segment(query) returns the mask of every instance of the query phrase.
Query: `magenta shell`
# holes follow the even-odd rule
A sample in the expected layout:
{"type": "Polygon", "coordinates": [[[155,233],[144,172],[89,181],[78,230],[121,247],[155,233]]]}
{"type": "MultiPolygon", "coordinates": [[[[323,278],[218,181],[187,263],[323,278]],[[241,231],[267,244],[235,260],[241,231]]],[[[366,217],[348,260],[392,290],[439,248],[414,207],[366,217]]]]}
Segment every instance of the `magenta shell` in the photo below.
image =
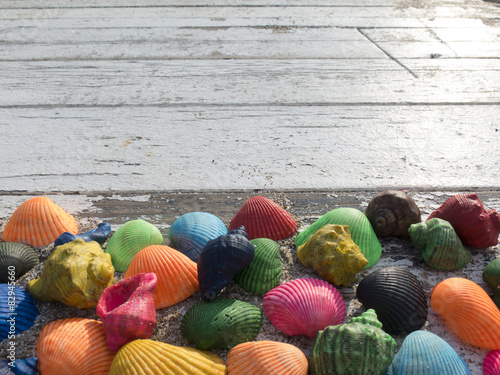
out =
{"type": "Polygon", "coordinates": [[[156,313],[153,293],[157,283],[157,277],[155,273],[141,273],[125,279],[105,289],[102,293],[97,305],[96,314],[102,318],[104,330],[106,334],[108,347],[111,351],[115,351],[119,349],[124,345],[132,340],[149,338],[152,334],[156,323],[156,313]]]}
{"type": "Polygon", "coordinates": [[[486,375],[500,375],[500,350],[496,350],[488,353],[484,360],[483,365],[483,374],[486,375]]]}
{"type": "Polygon", "coordinates": [[[314,338],[317,332],[330,325],[342,324],[346,316],[346,309],[344,301],[337,289],[327,282],[323,280],[311,278],[304,278],[290,281],[273,289],[266,294],[263,303],[264,312],[275,327],[289,336],[304,335],[314,338]]]}

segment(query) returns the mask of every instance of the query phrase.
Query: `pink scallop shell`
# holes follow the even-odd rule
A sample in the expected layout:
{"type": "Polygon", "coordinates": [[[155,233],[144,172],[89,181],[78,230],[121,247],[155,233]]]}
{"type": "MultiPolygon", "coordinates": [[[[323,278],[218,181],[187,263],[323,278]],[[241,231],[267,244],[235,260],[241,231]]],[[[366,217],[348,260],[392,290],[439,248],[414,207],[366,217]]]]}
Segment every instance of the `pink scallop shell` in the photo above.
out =
{"type": "Polygon", "coordinates": [[[448,221],[452,226],[464,245],[468,245],[477,248],[487,248],[491,246],[495,246],[498,242],[498,238],[500,233],[500,214],[493,209],[486,210],[476,194],[471,192],[470,194],[457,194],[447,199],[438,209],[431,213],[427,220],[434,218],[439,218],[448,221]]]}
{"type": "Polygon", "coordinates": [[[317,332],[330,325],[342,324],[346,316],[346,309],[344,301],[337,289],[327,282],[323,280],[311,278],[304,278],[290,281],[273,289],[267,293],[264,299],[263,306],[264,311],[269,319],[276,328],[289,336],[304,335],[314,338],[317,332]]]}
{"type": "Polygon", "coordinates": [[[500,375],[500,350],[496,350],[488,353],[484,360],[483,365],[483,374],[486,375],[500,375]]]}
{"type": "Polygon", "coordinates": [[[293,235],[297,229],[297,224],[291,215],[285,210],[277,204],[267,198],[260,196],[254,196],[247,200],[243,205],[239,211],[233,218],[230,223],[230,231],[244,225],[250,240],[257,238],[268,238],[276,241],[284,239],[293,235]]]}

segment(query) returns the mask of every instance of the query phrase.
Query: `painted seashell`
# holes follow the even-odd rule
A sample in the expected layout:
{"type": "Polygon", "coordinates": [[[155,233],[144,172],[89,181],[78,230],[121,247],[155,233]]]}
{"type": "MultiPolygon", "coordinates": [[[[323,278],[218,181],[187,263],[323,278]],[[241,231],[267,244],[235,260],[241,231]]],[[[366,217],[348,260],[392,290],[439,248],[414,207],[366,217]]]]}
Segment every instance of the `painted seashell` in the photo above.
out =
{"type": "Polygon", "coordinates": [[[194,348],[177,346],[146,339],[141,340],[135,340],[122,347],[116,354],[110,369],[109,375],[161,375],[165,374],[186,375],[223,375],[227,373],[226,366],[221,358],[211,352],[203,351],[194,348]]]}
{"type": "Polygon", "coordinates": [[[470,370],[465,362],[448,343],[435,334],[425,331],[414,331],[405,338],[401,347],[387,371],[386,375],[432,375],[436,374],[449,375],[471,375],[470,370]]]}
{"type": "Polygon", "coordinates": [[[487,248],[491,246],[495,246],[498,242],[498,237],[500,233],[500,214],[493,209],[486,210],[476,194],[472,193],[470,194],[457,194],[447,199],[438,209],[431,213],[428,219],[439,218],[447,221],[452,225],[463,244],[477,248],[487,248]]]}
{"type": "Polygon", "coordinates": [[[297,252],[297,257],[305,266],[313,269],[325,280],[333,284],[348,286],[352,282],[356,281],[356,275],[366,267],[368,261],[354,242],[351,237],[348,226],[327,224],[314,233],[305,244],[298,247],[297,252]]]}
{"type": "Polygon", "coordinates": [[[133,259],[124,277],[127,278],[140,273],[155,273],[157,277],[157,285],[153,294],[156,310],[173,305],[186,299],[198,291],[199,286],[197,276],[197,271],[196,264],[185,255],[170,247],[162,245],[151,245],[141,250],[133,259]]]}
{"type": "Polygon", "coordinates": [[[12,276],[17,279],[39,264],[38,256],[34,249],[27,245],[21,243],[9,242],[2,242],[0,245],[0,283],[8,283],[11,279],[12,276]]]}
{"type": "Polygon", "coordinates": [[[359,317],[351,319],[349,323],[326,327],[324,330],[318,332],[309,358],[309,374],[313,375],[326,374],[350,374],[354,375],[383,374],[393,360],[396,343],[394,339],[380,328],[381,324],[377,319],[374,310],[368,310],[359,317]]]}
{"type": "Polygon", "coordinates": [[[225,298],[218,298],[212,301],[201,301],[193,305],[186,313],[183,317],[181,323],[181,331],[184,337],[190,342],[194,343],[199,349],[206,350],[214,348],[229,349],[241,343],[254,340],[261,329],[263,317],[260,309],[252,304],[240,300],[225,298]]]}
{"type": "Polygon", "coordinates": [[[306,229],[298,234],[295,240],[295,244],[297,248],[304,244],[315,232],[327,224],[348,225],[351,236],[353,241],[360,249],[362,253],[369,262],[364,268],[368,268],[377,263],[381,255],[382,249],[381,245],[367,217],[360,211],[353,208],[346,207],[344,208],[338,208],[331,211],[321,217],[314,223],[306,229]]]}
{"type": "Polygon", "coordinates": [[[76,220],[69,214],[47,197],[40,196],[29,199],[17,208],[7,223],[2,234],[2,240],[6,242],[18,242],[27,244],[36,247],[40,247],[51,244],[64,232],[78,233],[78,226],[76,220]]]}
{"type": "Polygon", "coordinates": [[[141,273],[122,280],[116,284],[105,289],[102,294],[97,305],[96,314],[103,319],[103,327],[106,334],[108,347],[112,351],[116,351],[124,345],[129,342],[136,339],[149,338],[152,334],[156,324],[156,311],[153,293],[157,283],[157,278],[155,273],[141,273]]]}
{"type": "Polygon", "coordinates": [[[328,325],[337,325],[343,323],[346,316],[346,307],[343,299],[338,290],[324,280],[309,278],[292,280],[271,290],[266,295],[263,302],[263,308],[265,313],[273,325],[278,329],[289,336],[304,335],[314,338],[318,331],[325,329],[328,325]]]}
{"type": "Polygon", "coordinates": [[[383,330],[392,334],[400,334],[409,333],[419,329],[424,325],[427,319],[428,312],[427,301],[423,288],[416,276],[406,269],[395,267],[387,267],[373,272],[366,276],[359,284],[356,291],[356,296],[366,309],[373,309],[376,313],[379,320],[383,326],[383,330]]]}
{"type": "Polygon", "coordinates": [[[111,233],[111,228],[110,223],[104,222],[99,224],[97,228],[91,230],[81,234],[75,234],[68,232],[63,233],[56,239],[54,243],[54,247],[73,241],[78,238],[82,239],[86,242],[93,241],[97,242],[102,246],[111,233]]]}
{"type": "Polygon", "coordinates": [[[409,229],[410,236],[415,247],[422,252],[423,259],[428,266],[437,270],[454,271],[461,269],[467,265],[471,259],[471,254],[468,250],[464,248],[460,240],[452,226],[445,220],[435,218],[425,222],[411,225],[409,229]]]}
{"type": "Polygon", "coordinates": [[[24,289],[16,285],[0,284],[0,341],[7,338],[12,333],[17,334],[27,330],[32,327],[39,313],[38,309],[34,300],[24,289]]]}
{"type": "Polygon", "coordinates": [[[114,271],[109,254],[105,253],[97,242],[86,242],[80,238],[72,242],[56,247],[49,256],[44,266],[40,277],[29,282],[26,287],[27,291],[36,299],[46,302],[61,302],[67,305],[79,308],[95,308],[103,290],[115,283],[114,271]]]}
{"type": "Polygon", "coordinates": [[[493,350],[500,350],[500,317],[500,311],[485,291],[477,284],[467,279],[455,277],[446,279],[435,286],[431,293],[431,308],[442,316],[445,322],[451,330],[463,340],[468,343],[483,348],[493,350]]]}
{"type": "Polygon", "coordinates": [[[234,276],[234,281],[246,290],[252,293],[259,294],[264,294],[276,286],[279,282],[282,275],[283,267],[280,255],[280,248],[279,244],[272,240],[267,238],[258,238],[249,241],[255,246],[254,256],[251,263],[245,268],[234,276]]]}
{"type": "Polygon", "coordinates": [[[217,216],[204,212],[192,212],[183,215],[176,219],[170,228],[168,234],[168,238],[174,248],[186,255],[192,260],[196,262],[203,248],[208,241],[216,238],[228,232],[224,223],[217,216]]]}
{"type": "Polygon", "coordinates": [[[486,375],[500,375],[500,350],[496,350],[488,353],[485,358],[483,364],[483,374],[486,375]]]}
{"type": "Polygon", "coordinates": [[[483,281],[487,283],[491,287],[493,294],[493,300],[500,309],[500,258],[497,258],[489,263],[485,268],[483,272],[482,277],[483,281]]]}
{"type": "Polygon", "coordinates": [[[35,356],[30,358],[22,359],[15,359],[12,366],[10,365],[11,361],[3,360],[5,361],[0,361],[0,375],[39,375],[38,366],[38,360],[35,356]]]}
{"type": "Polygon", "coordinates": [[[255,196],[248,199],[233,218],[230,223],[230,231],[242,226],[244,226],[248,234],[249,239],[262,238],[268,238],[276,241],[288,238],[296,232],[297,228],[297,224],[291,215],[285,210],[277,204],[269,199],[261,196],[255,196]]]}
{"type": "Polygon", "coordinates": [[[232,375],[260,375],[265,374],[288,375],[307,375],[308,369],[308,365],[307,358],[301,350],[293,345],[281,342],[264,340],[260,341],[246,342],[236,346],[229,351],[226,362],[227,364],[228,373],[232,375]]]}
{"type": "Polygon", "coordinates": [[[366,217],[368,218],[377,236],[384,237],[392,236],[401,237],[408,237],[408,230],[410,225],[421,222],[421,216],[420,211],[412,198],[407,194],[401,191],[391,190],[385,190],[375,195],[369,203],[365,212],[366,217]]]}
{"type": "Polygon", "coordinates": [[[203,249],[197,262],[198,278],[201,297],[213,300],[217,295],[226,285],[232,281],[234,276],[250,264],[254,256],[255,247],[249,240],[244,228],[241,227],[231,231],[227,234],[219,237],[208,242],[203,249]]]}
{"type": "Polygon", "coordinates": [[[86,375],[90,374],[101,375],[107,375],[115,354],[108,349],[102,323],[96,320],[84,318],[68,318],[54,321],[45,326],[40,333],[38,339],[36,349],[39,371],[43,374],[72,375],[86,375]]]}
{"type": "Polygon", "coordinates": [[[122,225],[118,229],[110,238],[106,247],[105,251],[111,255],[113,265],[118,272],[126,272],[134,256],[144,248],[151,245],[162,245],[163,238],[159,230],[153,225],[141,219],[129,221],[122,225]]]}

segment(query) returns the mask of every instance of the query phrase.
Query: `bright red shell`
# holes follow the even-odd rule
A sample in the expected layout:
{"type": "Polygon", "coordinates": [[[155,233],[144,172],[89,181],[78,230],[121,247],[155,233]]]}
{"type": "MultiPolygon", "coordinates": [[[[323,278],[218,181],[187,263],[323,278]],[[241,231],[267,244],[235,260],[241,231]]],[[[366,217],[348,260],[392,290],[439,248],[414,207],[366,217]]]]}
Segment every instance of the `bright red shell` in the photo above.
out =
{"type": "Polygon", "coordinates": [[[458,194],[451,197],[444,202],[437,210],[432,213],[427,220],[434,218],[439,218],[448,221],[452,226],[459,237],[463,244],[478,248],[487,248],[491,246],[495,246],[498,242],[498,237],[500,233],[500,214],[493,209],[486,210],[476,194],[473,193],[469,194],[458,194]]]}
{"type": "Polygon", "coordinates": [[[297,229],[297,224],[291,215],[285,210],[277,204],[267,198],[260,196],[254,196],[247,200],[231,221],[230,226],[230,231],[244,225],[250,240],[257,238],[268,238],[276,241],[284,239],[293,235],[297,229]]]}
{"type": "Polygon", "coordinates": [[[488,353],[484,360],[483,365],[483,374],[486,375],[500,375],[500,350],[496,350],[488,353]]]}

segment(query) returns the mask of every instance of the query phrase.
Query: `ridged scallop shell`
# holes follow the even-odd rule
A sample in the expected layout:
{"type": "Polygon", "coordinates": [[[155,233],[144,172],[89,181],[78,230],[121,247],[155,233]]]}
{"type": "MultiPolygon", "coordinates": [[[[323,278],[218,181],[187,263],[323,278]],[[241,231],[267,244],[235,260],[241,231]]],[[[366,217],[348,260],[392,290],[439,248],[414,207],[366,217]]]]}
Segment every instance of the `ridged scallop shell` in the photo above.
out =
{"type": "Polygon", "coordinates": [[[36,352],[39,362],[39,369],[42,374],[73,375],[107,375],[115,354],[108,349],[104,332],[102,322],[91,319],[81,318],[68,318],[54,321],[45,326],[40,333],[37,341],[36,352]]]}
{"type": "Polygon", "coordinates": [[[493,300],[500,309],[500,258],[497,258],[489,263],[485,268],[483,272],[482,277],[483,281],[487,283],[492,290],[493,294],[493,300]]]}
{"type": "Polygon", "coordinates": [[[483,348],[494,350],[500,350],[500,311],[485,291],[477,284],[467,279],[455,277],[446,279],[435,286],[431,293],[431,308],[442,316],[445,322],[451,330],[463,340],[468,343],[483,348]]]}
{"type": "Polygon", "coordinates": [[[76,220],[69,214],[47,197],[39,196],[30,199],[26,201],[17,208],[7,223],[2,234],[2,240],[6,242],[18,242],[27,244],[35,247],[39,247],[51,244],[64,232],[78,233],[78,226],[76,220]]]}
{"type": "Polygon", "coordinates": [[[408,237],[408,230],[411,224],[419,223],[421,219],[420,211],[411,197],[407,194],[401,191],[391,190],[385,190],[375,195],[369,203],[365,212],[366,217],[368,218],[377,236],[384,237],[392,236],[403,237],[408,237]]]}
{"type": "Polygon", "coordinates": [[[56,239],[54,243],[54,247],[73,241],[78,238],[83,239],[85,242],[94,241],[98,242],[102,246],[111,233],[111,225],[106,222],[101,222],[97,228],[93,229],[81,234],[75,234],[68,232],[63,233],[56,239]]]}
{"type": "Polygon", "coordinates": [[[86,242],[80,238],[72,242],[56,247],[49,256],[42,270],[40,277],[29,282],[26,287],[27,291],[36,299],[46,302],[61,302],[67,305],[79,308],[95,308],[103,290],[115,283],[114,274],[114,269],[111,263],[111,257],[103,251],[100,245],[96,241],[86,242]]]}
{"type": "Polygon", "coordinates": [[[348,226],[341,225],[327,224],[318,230],[308,239],[306,243],[298,247],[297,252],[297,257],[305,266],[313,269],[325,280],[333,284],[347,286],[356,280],[356,276],[368,263],[368,261],[354,242],[351,237],[348,226]]]}
{"type": "Polygon", "coordinates": [[[466,363],[449,344],[438,336],[430,332],[424,331],[416,331],[411,333],[405,338],[401,347],[387,371],[387,375],[434,375],[438,374],[445,375],[470,375],[471,373],[466,363]]]}
{"type": "Polygon", "coordinates": [[[154,272],[157,277],[157,285],[153,295],[155,302],[156,310],[173,305],[186,299],[193,294],[197,292],[199,288],[196,264],[185,255],[170,247],[162,245],[152,245],[143,249],[135,256],[123,277],[127,278],[140,273],[145,273],[154,272]]]}
{"type": "Polygon", "coordinates": [[[24,289],[16,285],[0,284],[0,341],[6,338],[12,333],[17,334],[26,330],[32,327],[39,313],[38,309],[34,300],[24,289]]]}
{"type": "Polygon", "coordinates": [[[308,365],[307,358],[301,350],[294,346],[286,343],[264,340],[243,343],[236,346],[230,350],[227,356],[227,364],[228,374],[233,375],[261,375],[265,374],[284,375],[307,375],[308,369],[308,365]]]}
{"type": "Polygon", "coordinates": [[[266,293],[278,284],[282,274],[283,266],[280,255],[280,247],[278,243],[268,238],[258,238],[249,241],[255,246],[254,256],[251,263],[245,268],[234,276],[234,281],[246,290],[252,293],[258,294],[262,294],[266,293]]]}
{"type": "Polygon", "coordinates": [[[423,259],[428,266],[437,270],[454,271],[461,269],[467,265],[471,259],[471,254],[468,250],[464,248],[460,240],[452,226],[446,221],[441,219],[435,218],[422,223],[412,224],[409,229],[410,236],[415,247],[422,252],[423,259]]]}
{"type": "Polygon", "coordinates": [[[212,214],[204,212],[191,212],[183,215],[176,219],[170,228],[168,234],[168,238],[171,242],[171,246],[186,255],[192,260],[196,262],[203,248],[208,241],[216,238],[228,232],[224,223],[216,216],[212,214]]]}
{"type": "Polygon", "coordinates": [[[382,329],[387,332],[393,334],[409,333],[419,329],[426,323],[428,313],[427,300],[422,286],[418,279],[409,271],[405,269],[397,267],[387,267],[373,272],[366,276],[359,284],[356,291],[356,296],[366,309],[372,309],[376,312],[378,319],[383,325],[382,329]]]}
{"type": "Polygon", "coordinates": [[[117,231],[110,238],[106,247],[105,251],[111,255],[112,262],[117,272],[126,272],[130,264],[137,253],[146,247],[152,245],[163,245],[163,238],[159,230],[153,225],[141,219],[129,221],[119,227],[117,231]]]}
{"type": "Polygon", "coordinates": [[[200,349],[205,350],[214,348],[229,349],[241,343],[254,340],[261,329],[263,316],[261,310],[257,307],[249,303],[235,299],[223,298],[218,298],[212,301],[201,301],[193,305],[186,313],[183,317],[181,323],[181,331],[183,335],[188,341],[193,343],[200,349]]]}
{"type": "Polygon", "coordinates": [[[110,369],[109,375],[161,375],[165,374],[186,375],[222,375],[226,374],[226,367],[223,360],[213,353],[192,348],[176,346],[160,342],[145,339],[143,340],[135,340],[122,347],[116,354],[110,369]]]}
{"type": "Polygon", "coordinates": [[[39,375],[38,366],[38,360],[35,356],[30,358],[22,359],[15,359],[13,366],[10,365],[11,361],[9,360],[4,360],[0,361],[0,375],[39,375]]]}
{"type": "Polygon", "coordinates": [[[367,217],[360,211],[356,209],[347,207],[343,207],[332,210],[321,217],[309,227],[298,234],[295,240],[295,244],[297,248],[302,245],[318,230],[322,227],[327,224],[348,225],[352,239],[359,248],[368,261],[368,263],[364,268],[368,268],[377,263],[381,255],[382,249],[381,245],[367,217]]]}
{"type": "Polygon", "coordinates": [[[254,256],[255,247],[249,240],[244,228],[241,227],[231,231],[227,234],[219,237],[208,242],[203,249],[197,262],[198,276],[201,297],[213,300],[217,295],[226,285],[232,281],[234,276],[250,264],[254,256]]]}
{"type": "Polygon", "coordinates": [[[0,283],[8,283],[11,279],[11,274],[9,274],[9,270],[14,273],[14,279],[17,279],[39,264],[38,256],[34,249],[27,245],[21,243],[7,242],[2,242],[0,245],[0,283]]]}
{"type": "Polygon", "coordinates": [[[488,353],[485,358],[483,364],[483,374],[486,375],[500,375],[500,350],[496,350],[488,353]]]}
{"type": "Polygon", "coordinates": [[[297,229],[297,224],[291,215],[285,210],[277,204],[269,199],[261,196],[255,196],[248,199],[233,218],[230,223],[230,231],[242,226],[244,226],[248,234],[249,239],[262,238],[268,238],[276,241],[284,239],[293,235],[297,229]]]}
{"type": "Polygon", "coordinates": [[[309,375],[336,374],[365,375],[371,374],[381,375],[389,366],[393,359],[396,343],[394,339],[380,328],[381,324],[377,320],[376,315],[373,310],[368,310],[359,317],[351,319],[349,323],[326,327],[324,330],[318,332],[309,358],[309,375]]]}
{"type": "Polygon", "coordinates": [[[265,313],[273,325],[278,329],[289,336],[304,335],[314,338],[319,330],[323,330],[330,325],[342,324],[346,316],[346,307],[343,298],[336,288],[325,281],[311,278],[304,278],[292,280],[273,289],[266,294],[263,303],[263,308],[265,313]]]}
{"type": "Polygon", "coordinates": [[[447,199],[438,209],[431,213],[428,219],[439,218],[448,221],[453,227],[464,245],[468,245],[477,248],[487,248],[491,246],[495,246],[498,242],[498,238],[500,233],[500,214],[493,209],[486,210],[476,194],[473,193],[469,194],[457,194],[447,199]]]}

